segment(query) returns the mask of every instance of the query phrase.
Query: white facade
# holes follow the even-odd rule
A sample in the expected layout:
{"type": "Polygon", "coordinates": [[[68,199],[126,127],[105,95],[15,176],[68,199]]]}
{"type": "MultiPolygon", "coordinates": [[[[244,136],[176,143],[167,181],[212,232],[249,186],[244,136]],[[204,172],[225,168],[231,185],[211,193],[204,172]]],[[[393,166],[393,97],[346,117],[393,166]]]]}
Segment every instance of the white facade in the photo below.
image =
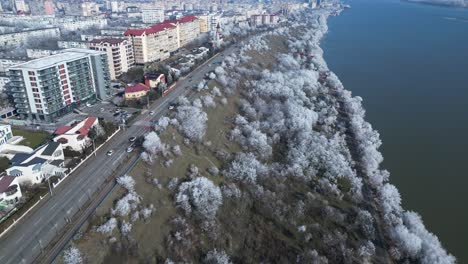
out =
{"type": "Polygon", "coordinates": [[[143,23],[149,24],[153,24],[161,22],[164,20],[164,10],[159,8],[152,8],[148,9],[144,9],[140,12],[142,12],[142,19],[143,23]]]}
{"type": "Polygon", "coordinates": [[[54,176],[62,177],[64,175],[65,169],[63,168],[64,156],[63,150],[60,143],[53,142],[40,147],[31,154],[16,154],[11,161],[13,165],[5,171],[9,176],[13,176],[17,178],[19,184],[38,184],[49,177],[54,176]]]}
{"type": "Polygon", "coordinates": [[[2,75],[0,75],[0,92],[4,92],[6,87],[6,83],[7,85],[10,81],[9,77],[2,75]]]}
{"type": "Polygon", "coordinates": [[[83,2],[81,5],[82,16],[94,16],[98,14],[99,14],[99,6],[94,2],[83,2]]]}
{"type": "Polygon", "coordinates": [[[58,47],[62,49],[79,48],[84,48],[84,49],[88,48],[88,43],[83,41],[57,41],[58,47]]]}
{"type": "Polygon", "coordinates": [[[19,184],[18,180],[16,177],[6,176],[1,176],[0,179],[0,205],[3,206],[11,206],[17,203],[22,196],[22,193],[19,184]]]}
{"type": "Polygon", "coordinates": [[[89,117],[72,126],[64,126],[57,128],[55,133],[57,136],[52,141],[61,143],[63,149],[66,149],[68,147],[76,151],[81,151],[85,148],[91,144],[91,139],[87,136],[90,129],[99,124],[97,117],[89,117]]]}
{"type": "Polygon", "coordinates": [[[20,60],[15,58],[16,59],[10,58],[2,58],[4,59],[0,59],[0,73],[6,73],[8,70],[8,68],[12,67],[12,66],[26,62],[27,60],[25,57],[24,60],[20,60]]]}
{"type": "Polygon", "coordinates": [[[130,41],[126,39],[111,38],[99,39],[94,40],[89,43],[89,48],[93,50],[103,51],[107,53],[109,72],[110,70],[110,76],[112,80],[116,80],[119,76],[128,71],[135,63],[133,52],[133,48],[130,41]]]}
{"type": "Polygon", "coordinates": [[[52,50],[34,49],[28,49],[26,50],[28,58],[32,59],[36,59],[49,56],[52,55],[57,54],[61,52],[60,50],[52,50]]]}

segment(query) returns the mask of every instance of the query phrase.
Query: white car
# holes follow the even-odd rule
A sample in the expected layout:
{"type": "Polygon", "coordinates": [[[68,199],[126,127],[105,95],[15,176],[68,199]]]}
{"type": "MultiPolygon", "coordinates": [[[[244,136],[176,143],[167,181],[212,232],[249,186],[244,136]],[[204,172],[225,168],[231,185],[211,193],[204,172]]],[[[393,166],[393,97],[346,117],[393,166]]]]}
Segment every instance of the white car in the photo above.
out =
{"type": "Polygon", "coordinates": [[[150,111],[149,114],[150,115],[154,115],[156,113],[154,111],[150,111]]]}
{"type": "Polygon", "coordinates": [[[126,151],[128,152],[126,153],[130,153],[134,150],[133,147],[128,147],[126,151]]]}
{"type": "Polygon", "coordinates": [[[108,156],[111,156],[113,154],[113,150],[109,150],[107,153],[108,156]]]}
{"type": "Polygon", "coordinates": [[[174,109],[174,107],[175,106],[171,105],[167,108],[170,110],[174,109]]]}

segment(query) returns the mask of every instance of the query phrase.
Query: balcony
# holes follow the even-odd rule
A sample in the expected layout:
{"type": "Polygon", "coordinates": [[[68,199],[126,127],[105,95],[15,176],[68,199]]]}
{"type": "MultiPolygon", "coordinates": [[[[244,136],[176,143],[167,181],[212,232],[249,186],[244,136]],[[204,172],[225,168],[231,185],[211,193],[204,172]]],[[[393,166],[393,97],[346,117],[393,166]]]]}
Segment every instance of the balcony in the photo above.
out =
{"type": "Polygon", "coordinates": [[[29,112],[29,110],[25,109],[23,109],[19,108],[18,110],[17,108],[17,113],[22,114],[28,114],[29,112]]]}
{"type": "Polygon", "coordinates": [[[23,93],[13,93],[13,97],[16,98],[27,98],[27,96],[23,93]]]}
{"type": "Polygon", "coordinates": [[[15,98],[13,101],[16,103],[26,103],[27,102],[26,98],[15,98]]]}

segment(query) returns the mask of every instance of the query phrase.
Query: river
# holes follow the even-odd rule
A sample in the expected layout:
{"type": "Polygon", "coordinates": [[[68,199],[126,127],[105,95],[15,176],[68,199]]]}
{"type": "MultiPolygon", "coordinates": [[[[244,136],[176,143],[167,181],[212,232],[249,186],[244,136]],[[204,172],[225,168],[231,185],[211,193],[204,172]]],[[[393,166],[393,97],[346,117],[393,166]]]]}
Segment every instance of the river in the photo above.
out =
{"type": "Polygon", "coordinates": [[[458,259],[458,263],[468,263],[468,149],[468,9],[452,8],[409,3],[396,0],[352,0],[347,2],[353,7],[340,15],[329,20],[329,32],[322,44],[329,68],[339,76],[346,89],[363,98],[368,120],[380,132],[383,143],[382,150],[385,160],[383,166],[391,172],[391,182],[397,186],[403,199],[405,209],[416,211],[421,214],[428,230],[437,235],[446,249],[458,259]]]}

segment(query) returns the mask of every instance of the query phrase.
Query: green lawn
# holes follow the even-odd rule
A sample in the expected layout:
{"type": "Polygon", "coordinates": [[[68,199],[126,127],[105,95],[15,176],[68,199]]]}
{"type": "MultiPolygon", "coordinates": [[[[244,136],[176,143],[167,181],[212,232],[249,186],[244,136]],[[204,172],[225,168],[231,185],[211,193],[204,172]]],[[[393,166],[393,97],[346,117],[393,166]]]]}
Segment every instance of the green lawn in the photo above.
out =
{"type": "Polygon", "coordinates": [[[13,128],[12,131],[14,136],[24,136],[24,140],[19,144],[24,145],[30,147],[34,149],[44,143],[49,138],[50,134],[44,131],[34,131],[24,130],[13,128]]]}

